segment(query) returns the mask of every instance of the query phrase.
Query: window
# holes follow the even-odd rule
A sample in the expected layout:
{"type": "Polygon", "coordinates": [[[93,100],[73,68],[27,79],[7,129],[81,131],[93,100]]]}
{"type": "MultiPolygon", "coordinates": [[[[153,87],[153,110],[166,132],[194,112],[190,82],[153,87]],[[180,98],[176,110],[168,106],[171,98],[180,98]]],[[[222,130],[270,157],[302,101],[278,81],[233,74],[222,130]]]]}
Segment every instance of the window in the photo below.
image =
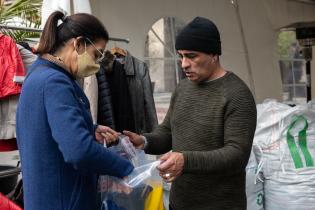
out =
{"type": "Polygon", "coordinates": [[[282,83],[282,91],[283,101],[289,103],[303,103],[307,101],[307,81],[305,65],[306,63],[302,51],[302,47],[298,43],[296,39],[294,31],[283,31],[279,33],[278,44],[278,52],[280,55],[279,65],[280,67],[282,83]]]}
{"type": "Polygon", "coordinates": [[[149,67],[151,80],[154,88],[154,96],[159,122],[163,120],[169,105],[171,94],[174,90],[176,85],[182,77],[182,71],[179,64],[179,59],[176,54],[175,45],[175,38],[178,33],[184,25],[184,23],[178,19],[174,17],[166,17],[160,19],[153,24],[147,35],[146,43],[145,48],[145,61],[149,67]]]}

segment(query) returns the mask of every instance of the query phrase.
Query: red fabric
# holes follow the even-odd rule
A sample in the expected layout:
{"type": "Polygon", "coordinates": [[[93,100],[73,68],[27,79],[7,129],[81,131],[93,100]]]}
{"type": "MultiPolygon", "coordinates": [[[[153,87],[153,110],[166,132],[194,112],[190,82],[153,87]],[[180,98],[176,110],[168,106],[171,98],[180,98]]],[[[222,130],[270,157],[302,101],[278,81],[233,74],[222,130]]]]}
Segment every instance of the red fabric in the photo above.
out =
{"type": "Polygon", "coordinates": [[[18,150],[16,139],[15,138],[13,139],[4,140],[0,139],[0,152],[11,151],[18,150]]]}
{"type": "Polygon", "coordinates": [[[24,210],[21,208],[13,202],[7,198],[7,197],[0,193],[0,209],[3,210],[24,210]]]}
{"type": "Polygon", "coordinates": [[[21,84],[24,80],[25,72],[23,62],[18,49],[14,41],[11,37],[1,34],[0,35],[0,99],[10,95],[15,95],[20,93],[21,89],[21,84]]]}

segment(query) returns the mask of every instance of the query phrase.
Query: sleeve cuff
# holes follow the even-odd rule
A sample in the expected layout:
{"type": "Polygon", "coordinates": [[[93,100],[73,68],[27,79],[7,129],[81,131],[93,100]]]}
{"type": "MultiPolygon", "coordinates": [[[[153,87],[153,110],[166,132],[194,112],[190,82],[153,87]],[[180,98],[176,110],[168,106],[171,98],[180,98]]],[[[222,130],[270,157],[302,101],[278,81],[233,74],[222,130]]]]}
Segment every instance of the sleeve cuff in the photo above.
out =
{"type": "Polygon", "coordinates": [[[189,156],[190,152],[186,151],[182,151],[183,157],[184,157],[184,161],[183,172],[188,172],[189,170],[189,156]]]}
{"type": "Polygon", "coordinates": [[[144,145],[143,150],[147,150],[146,149],[148,145],[148,142],[146,137],[142,135],[142,137],[144,141],[144,145]]]}

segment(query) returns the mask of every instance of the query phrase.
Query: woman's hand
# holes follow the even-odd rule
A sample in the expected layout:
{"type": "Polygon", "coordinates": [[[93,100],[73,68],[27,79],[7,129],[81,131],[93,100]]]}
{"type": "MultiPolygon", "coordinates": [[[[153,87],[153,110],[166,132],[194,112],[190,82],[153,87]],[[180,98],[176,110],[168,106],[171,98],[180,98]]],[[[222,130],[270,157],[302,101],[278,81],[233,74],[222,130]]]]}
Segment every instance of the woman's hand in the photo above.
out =
{"type": "Polygon", "coordinates": [[[98,142],[104,144],[105,142],[107,146],[108,145],[118,140],[118,135],[119,137],[120,133],[113,130],[109,127],[101,125],[98,125],[95,131],[95,136],[98,142]]]}

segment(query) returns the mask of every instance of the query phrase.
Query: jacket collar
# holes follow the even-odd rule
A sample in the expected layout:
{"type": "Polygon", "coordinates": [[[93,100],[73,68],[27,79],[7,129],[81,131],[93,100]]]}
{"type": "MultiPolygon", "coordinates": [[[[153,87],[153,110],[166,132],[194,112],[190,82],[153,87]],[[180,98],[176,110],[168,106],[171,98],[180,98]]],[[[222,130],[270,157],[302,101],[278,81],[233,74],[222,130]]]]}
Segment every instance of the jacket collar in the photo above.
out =
{"type": "Polygon", "coordinates": [[[133,57],[129,51],[126,51],[125,61],[125,65],[124,66],[125,72],[127,76],[134,76],[135,74],[135,70],[134,66],[135,66],[134,62],[134,58],[133,57]]]}
{"type": "Polygon", "coordinates": [[[75,80],[75,77],[69,72],[64,69],[58,65],[52,62],[41,57],[38,58],[41,64],[43,64],[47,65],[52,68],[62,73],[63,73],[69,77],[70,79],[75,80]]]}

